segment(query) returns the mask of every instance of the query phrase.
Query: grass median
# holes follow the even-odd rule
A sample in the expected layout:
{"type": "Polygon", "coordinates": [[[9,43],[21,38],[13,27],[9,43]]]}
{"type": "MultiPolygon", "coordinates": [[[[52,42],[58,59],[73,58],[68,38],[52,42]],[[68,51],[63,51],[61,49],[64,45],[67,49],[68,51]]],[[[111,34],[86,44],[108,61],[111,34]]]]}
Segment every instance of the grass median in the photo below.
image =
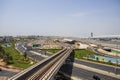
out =
{"type": "Polygon", "coordinates": [[[85,57],[89,57],[94,55],[98,55],[98,54],[85,49],[74,49],[75,56],[74,54],[75,58],[82,59],[85,57]]]}
{"type": "Polygon", "coordinates": [[[41,49],[42,51],[49,52],[53,54],[54,54],[60,51],[62,49],[41,49]]]}

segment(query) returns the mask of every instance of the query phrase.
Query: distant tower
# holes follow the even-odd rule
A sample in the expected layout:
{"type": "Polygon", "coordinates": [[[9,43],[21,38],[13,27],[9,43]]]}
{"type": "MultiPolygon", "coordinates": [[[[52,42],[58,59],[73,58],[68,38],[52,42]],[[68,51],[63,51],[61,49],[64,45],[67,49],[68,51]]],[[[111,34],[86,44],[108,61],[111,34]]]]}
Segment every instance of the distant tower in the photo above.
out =
{"type": "Polygon", "coordinates": [[[93,38],[93,33],[91,31],[91,38],[93,38]]]}

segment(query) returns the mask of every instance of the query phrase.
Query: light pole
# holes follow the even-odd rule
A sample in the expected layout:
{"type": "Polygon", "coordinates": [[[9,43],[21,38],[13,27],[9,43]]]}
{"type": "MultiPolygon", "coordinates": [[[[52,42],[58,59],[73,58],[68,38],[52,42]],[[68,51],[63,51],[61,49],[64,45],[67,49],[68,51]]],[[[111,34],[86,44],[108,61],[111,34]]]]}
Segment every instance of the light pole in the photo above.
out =
{"type": "MultiPolygon", "coordinates": [[[[115,72],[117,75],[117,70],[118,62],[117,55],[117,51],[116,53],[116,65],[115,72]]],[[[117,47],[118,49],[118,44],[116,45],[117,47]]]]}
{"type": "Polygon", "coordinates": [[[117,69],[118,63],[117,56],[117,52],[116,54],[116,63],[115,72],[117,75],[117,69]]]}

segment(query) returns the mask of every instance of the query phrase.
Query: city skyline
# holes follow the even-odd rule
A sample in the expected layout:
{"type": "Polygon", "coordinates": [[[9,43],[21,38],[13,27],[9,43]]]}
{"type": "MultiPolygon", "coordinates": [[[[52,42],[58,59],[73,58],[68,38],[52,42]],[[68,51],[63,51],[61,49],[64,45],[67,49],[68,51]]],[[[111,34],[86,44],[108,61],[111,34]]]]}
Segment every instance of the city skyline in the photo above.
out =
{"type": "Polygon", "coordinates": [[[120,1],[118,0],[103,0],[105,1],[99,0],[74,0],[59,0],[61,1],[55,0],[50,0],[52,1],[46,0],[40,0],[42,1],[36,0],[35,1],[29,0],[5,0],[1,0],[0,3],[0,35],[10,35],[14,36],[19,35],[33,35],[52,36],[67,36],[84,37],[89,37],[91,32],[94,33],[95,36],[104,35],[120,35],[120,10],[120,1]]]}

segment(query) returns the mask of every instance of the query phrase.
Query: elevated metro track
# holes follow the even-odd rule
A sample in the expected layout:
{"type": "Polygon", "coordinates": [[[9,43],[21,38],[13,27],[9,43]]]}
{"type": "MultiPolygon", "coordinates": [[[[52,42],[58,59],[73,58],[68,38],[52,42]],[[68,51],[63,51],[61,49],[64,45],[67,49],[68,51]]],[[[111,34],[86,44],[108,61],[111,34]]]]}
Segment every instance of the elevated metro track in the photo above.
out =
{"type": "Polygon", "coordinates": [[[53,80],[54,76],[58,71],[67,58],[69,56],[73,49],[71,48],[65,48],[59,52],[58,53],[47,58],[43,60],[28,68],[24,70],[12,77],[7,80],[53,80]]]}

